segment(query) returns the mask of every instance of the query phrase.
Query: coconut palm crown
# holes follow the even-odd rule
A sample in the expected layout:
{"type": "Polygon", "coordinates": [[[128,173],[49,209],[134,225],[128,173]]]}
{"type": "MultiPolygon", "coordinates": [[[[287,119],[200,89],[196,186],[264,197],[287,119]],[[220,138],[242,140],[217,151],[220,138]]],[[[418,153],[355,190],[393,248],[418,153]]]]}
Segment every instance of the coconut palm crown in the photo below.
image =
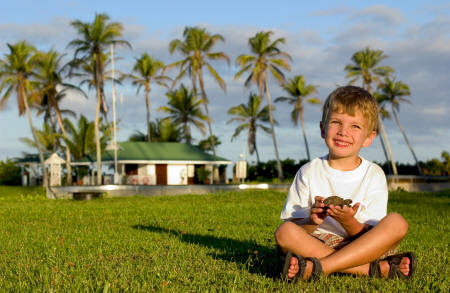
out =
{"type": "Polygon", "coordinates": [[[247,141],[249,153],[251,155],[256,152],[257,160],[259,165],[260,159],[256,142],[256,133],[258,128],[261,129],[267,133],[270,133],[270,128],[264,124],[269,122],[269,108],[267,105],[261,108],[262,99],[256,94],[250,93],[249,98],[247,104],[241,104],[237,106],[232,107],[228,110],[228,114],[235,116],[227,121],[227,123],[236,122],[242,123],[238,125],[231,139],[232,140],[236,138],[243,130],[248,129],[248,136],[247,141]]]}
{"type": "Polygon", "coordinates": [[[377,84],[381,82],[380,77],[385,77],[389,75],[395,71],[389,66],[379,66],[379,63],[383,60],[388,57],[382,50],[373,50],[368,46],[363,50],[361,50],[353,54],[351,58],[353,64],[346,65],[344,70],[347,72],[346,78],[351,78],[349,84],[354,84],[358,79],[362,79],[362,83],[364,88],[373,94],[372,88],[371,86],[373,82],[377,84]]]}
{"type": "Polygon", "coordinates": [[[168,99],[168,105],[159,107],[157,111],[163,111],[169,114],[169,117],[174,124],[179,124],[183,125],[183,132],[186,143],[190,144],[192,140],[190,125],[193,125],[200,130],[203,135],[205,135],[206,131],[204,123],[208,118],[202,113],[200,106],[202,102],[196,95],[194,91],[189,89],[182,84],[181,84],[180,88],[175,90],[169,91],[166,95],[168,99]]]}

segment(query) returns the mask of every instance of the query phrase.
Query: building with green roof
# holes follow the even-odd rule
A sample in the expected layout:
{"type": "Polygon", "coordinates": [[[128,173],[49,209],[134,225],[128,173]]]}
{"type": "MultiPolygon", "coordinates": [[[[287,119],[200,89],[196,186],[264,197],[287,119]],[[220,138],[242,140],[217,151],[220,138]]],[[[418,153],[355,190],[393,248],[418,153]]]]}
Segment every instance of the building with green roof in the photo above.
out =
{"type": "MultiPolygon", "coordinates": [[[[165,185],[176,185],[185,184],[222,182],[226,181],[226,166],[233,162],[224,158],[210,154],[195,146],[183,143],[167,142],[158,143],[140,142],[119,142],[117,152],[117,162],[118,168],[117,172],[122,179],[122,183],[126,184],[165,185]]],[[[95,155],[90,155],[78,161],[73,162],[72,165],[77,166],[90,166],[94,167],[96,160],[95,155]]],[[[102,155],[102,165],[114,165],[114,150],[107,150],[102,155]]]]}

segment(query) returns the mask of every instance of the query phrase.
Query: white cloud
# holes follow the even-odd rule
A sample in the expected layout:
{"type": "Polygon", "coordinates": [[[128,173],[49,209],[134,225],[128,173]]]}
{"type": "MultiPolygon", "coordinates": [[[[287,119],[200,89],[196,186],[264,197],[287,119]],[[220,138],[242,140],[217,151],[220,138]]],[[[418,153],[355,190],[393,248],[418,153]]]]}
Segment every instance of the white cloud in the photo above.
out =
{"type": "Polygon", "coordinates": [[[349,6],[345,6],[341,5],[342,6],[338,6],[327,9],[320,10],[316,10],[311,13],[312,16],[331,16],[347,14],[348,13],[355,10],[354,8],[349,6]]]}
{"type": "Polygon", "coordinates": [[[355,13],[350,17],[360,22],[372,21],[382,25],[387,25],[385,26],[394,25],[398,25],[403,24],[406,20],[403,14],[400,10],[385,6],[386,5],[374,5],[361,10],[355,13]]]}

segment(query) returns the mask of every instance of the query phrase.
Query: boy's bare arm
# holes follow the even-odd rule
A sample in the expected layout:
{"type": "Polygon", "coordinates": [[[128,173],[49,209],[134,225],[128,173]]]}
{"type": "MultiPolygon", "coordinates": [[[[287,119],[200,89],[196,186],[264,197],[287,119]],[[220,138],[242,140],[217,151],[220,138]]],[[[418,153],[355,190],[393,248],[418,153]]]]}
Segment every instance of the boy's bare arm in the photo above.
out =
{"type": "Polygon", "coordinates": [[[324,206],[323,202],[324,198],[319,196],[315,196],[315,201],[311,209],[311,212],[310,217],[306,218],[295,218],[290,220],[298,225],[303,226],[301,227],[310,234],[316,230],[319,225],[323,222],[326,216],[326,213],[325,213],[323,208],[324,206]]]}
{"type": "Polygon", "coordinates": [[[327,214],[332,217],[342,225],[342,227],[348,232],[349,236],[353,236],[369,229],[370,226],[359,222],[354,218],[354,216],[360,205],[360,203],[356,203],[353,207],[344,206],[344,207],[330,205],[330,208],[327,210],[327,214]]]}

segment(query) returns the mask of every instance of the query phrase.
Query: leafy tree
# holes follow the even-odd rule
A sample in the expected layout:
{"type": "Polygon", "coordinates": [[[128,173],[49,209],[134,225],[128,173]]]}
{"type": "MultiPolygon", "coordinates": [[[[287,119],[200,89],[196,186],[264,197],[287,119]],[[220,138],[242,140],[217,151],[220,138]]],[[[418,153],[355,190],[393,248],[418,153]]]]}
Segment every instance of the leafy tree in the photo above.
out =
{"type": "Polygon", "coordinates": [[[245,73],[250,72],[244,84],[247,88],[253,83],[257,85],[261,99],[266,93],[269,109],[269,116],[273,141],[277,163],[278,177],[282,181],[284,178],[281,163],[279,157],[277,144],[274,125],[275,123],[273,118],[271,97],[268,84],[268,72],[280,83],[283,83],[285,79],[282,69],[291,70],[288,61],[292,60],[289,54],[280,50],[278,46],[285,43],[285,38],[279,38],[272,42],[270,38],[273,33],[271,30],[266,32],[259,32],[253,37],[249,38],[248,43],[251,51],[250,55],[244,54],[237,57],[236,62],[241,68],[235,75],[235,79],[239,78],[245,73]]]}
{"type": "MultiPolygon", "coordinates": [[[[75,29],[80,38],[71,41],[68,46],[75,48],[74,59],[85,60],[84,65],[90,61],[94,62],[94,78],[96,89],[97,103],[94,124],[96,147],[97,166],[98,174],[101,174],[101,155],[100,132],[99,117],[101,105],[104,104],[104,63],[103,59],[104,53],[111,45],[126,45],[131,47],[127,41],[118,39],[122,34],[123,28],[122,24],[115,22],[109,22],[110,17],[106,14],[96,14],[93,23],[76,20],[70,23],[75,29]]],[[[97,176],[97,185],[101,185],[101,176],[97,176]]]]}
{"type": "Polygon", "coordinates": [[[21,167],[17,166],[15,162],[9,159],[6,159],[6,161],[0,161],[0,185],[21,185],[21,167]]]}
{"type": "Polygon", "coordinates": [[[439,159],[435,158],[432,159],[423,163],[422,162],[422,166],[423,174],[427,175],[436,176],[449,176],[450,174],[450,155],[447,151],[443,151],[441,155],[441,156],[443,160],[441,162],[439,159]]]}
{"type": "Polygon", "coordinates": [[[298,75],[288,80],[288,82],[282,85],[282,87],[289,96],[287,97],[278,97],[274,102],[286,102],[293,106],[293,109],[291,113],[291,117],[294,124],[298,125],[299,120],[301,125],[307,156],[308,161],[311,160],[309,148],[307,140],[305,128],[304,123],[304,101],[313,104],[320,104],[320,99],[315,97],[307,98],[308,96],[317,92],[317,85],[310,85],[306,84],[303,75],[298,75]]]}
{"type": "MultiPolygon", "coordinates": [[[[346,65],[344,69],[347,73],[346,77],[351,78],[350,83],[351,85],[359,79],[362,79],[362,87],[373,94],[372,87],[372,82],[379,83],[381,77],[388,77],[394,70],[388,66],[379,66],[379,63],[387,57],[382,50],[372,50],[368,45],[364,50],[360,50],[353,54],[351,59],[353,63],[346,65]]],[[[398,175],[397,168],[392,153],[381,116],[382,115],[378,115],[378,126],[383,138],[380,138],[384,151],[385,149],[384,143],[385,144],[389,155],[385,153],[386,159],[390,158],[392,168],[395,175],[398,175]]]]}
{"type": "Polygon", "coordinates": [[[408,85],[400,81],[391,80],[390,78],[386,78],[384,83],[380,84],[379,88],[381,91],[381,93],[375,95],[380,104],[391,104],[391,111],[394,117],[395,121],[399,128],[403,136],[416,163],[419,174],[423,174],[418,160],[414,151],[400,122],[398,116],[399,108],[401,102],[411,102],[404,97],[410,95],[410,90],[408,85]]]}
{"type": "MultiPolygon", "coordinates": [[[[249,181],[268,182],[277,182],[273,179],[276,177],[277,170],[276,169],[276,160],[270,160],[266,162],[260,162],[255,165],[250,163],[248,166],[248,174],[247,178],[249,181]]],[[[300,167],[309,162],[306,160],[301,160],[297,163],[292,159],[288,158],[282,161],[283,171],[287,178],[293,179],[300,167]]]]}
{"type": "MultiPolygon", "coordinates": [[[[38,139],[39,143],[42,147],[45,153],[52,153],[57,151],[59,134],[55,132],[54,131],[50,125],[44,122],[42,130],[35,129],[36,135],[38,139]]],[[[23,137],[19,139],[28,146],[32,148],[36,148],[37,149],[38,147],[35,141],[29,138],[23,137]]]]}
{"type": "Polygon", "coordinates": [[[13,45],[7,44],[10,53],[5,54],[5,59],[0,61],[0,92],[2,96],[0,103],[1,108],[14,92],[16,94],[19,113],[20,116],[26,113],[31,131],[38,150],[40,163],[43,176],[43,185],[47,187],[47,173],[45,170],[43,151],[33,126],[32,116],[31,115],[29,102],[35,103],[39,103],[39,96],[36,92],[36,83],[31,80],[35,74],[36,60],[36,49],[31,45],[23,41],[21,41],[13,45]]]}
{"type": "MultiPolygon", "coordinates": [[[[205,91],[203,70],[206,68],[213,78],[214,81],[218,83],[221,89],[225,91],[226,87],[225,82],[208,61],[225,60],[229,65],[229,58],[224,52],[211,52],[216,44],[220,41],[224,41],[223,35],[217,34],[210,34],[206,29],[198,27],[185,27],[183,34],[184,40],[176,39],[170,42],[169,47],[170,53],[177,51],[185,57],[185,58],[169,66],[178,66],[180,70],[175,82],[179,80],[188,73],[191,79],[194,92],[196,92],[199,84],[202,97],[202,102],[204,106],[207,119],[210,138],[214,138],[211,125],[212,120],[209,111],[208,106],[209,100],[205,91]]],[[[214,143],[211,143],[214,156],[216,153],[214,143]]]]}
{"type": "MultiPolygon", "coordinates": [[[[151,134],[152,136],[150,142],[180,142],[182,136],[180,127],[172,122],[170,118],[165,118],[163,119],[158,119],[154,122],[150,122],[151,134]]],[[[139,131],[134,131],[136,132],[129,137],[129,141],[148,141],[148,138],[146,134],[139,131]]]]}
{"type": "Polygon", "coordinates": [[[441,155],[441,156],[443,159],[444,174],[442,175],[450,175],[450,156],[449,152],[445,151],[443,151],[441,155]]]}
{"type": "Polygon", "coordinates": [[[270,122],[269,115],[269,106],[265,106],[261,108],[261,104],[262,100],[258,95],[250,93],[247,105],[242,103],[238,106],[232,107],[228,110],[228,114],[235,116],[226,122],[229,123],[234,121],[242,123],[237,126],[231,140],[236,138],[243,130],[248,129],[248,137],[247,141],[249,153],[251,156],[254,153],[256,153],[258,164],[260,161],[260,159],[256,143],[256,133],[258,128],[261,129],[267,133],[270,133],[270,128],[269,128],[263,124],[270,122]]]}
{"type": "Polygon", "coordinates": [[[215,143],[214,144],[214,148],[220,145],[221,143],[217,136],[214,135],[212,138],[210,137],[207,138],[199,141],[198,146],[199,148],[205,151],[212,151],[213,149],[212,145],[211,147],[211,142],[215,143]]]}
{"type": "Polygon", "coordinates": [[[145,94],[145,98],[147,114],[146,113],[147,129],[147,136],[150,142],[151,135],[150,120],[150,101],[151,83],[155,83],[159,85],[167,88],[168,87],[165,82],[166,81],[170,80],[170,78],[164,75],[163,71],[165,67],[164,63],[150,56],[146,53],[143,53],[140,58],[137,58],[135,64],[133,68],[133,73],[127,76],[133,80],[133,85],[137,86],[137,94],[141,88],[144,88],[145,94]]]}
{"type": "Polygon", "coordinates": [[[168,92],[166,95],[168,99],[168,105],[159,107],[157,111],[163,111],[169,114],[169,117],[174,124],[182,125],[182,131],[186,142],[190,144],[192,140],[190,125],[192,124],[201,131],[204,136],[206,132],[204,122],[207,118],[203,114],[200,107],[202,101],[197,98],[195,92],[187,88],[182,84],[179,89],[168,92]]]}
{"type": "MultiPolygon", "coordinates": [[[[94,122],[88,120],[85,116],[81,114],[76,124],[74,124],[67,118],[63,119],[64,126],[67,132],[67,136],[63,138],[66,144],[70,147],[72,156],[75,160],[79,160],[88,155],[92,155],[96,152],[95,131],[95,126],[94,122]]],[[[104,151],[111,137],[111,127],[108,125],[104,125],[102,127],[100,130],[101,134],[100,142],[101,150],[104,151]]]]}

